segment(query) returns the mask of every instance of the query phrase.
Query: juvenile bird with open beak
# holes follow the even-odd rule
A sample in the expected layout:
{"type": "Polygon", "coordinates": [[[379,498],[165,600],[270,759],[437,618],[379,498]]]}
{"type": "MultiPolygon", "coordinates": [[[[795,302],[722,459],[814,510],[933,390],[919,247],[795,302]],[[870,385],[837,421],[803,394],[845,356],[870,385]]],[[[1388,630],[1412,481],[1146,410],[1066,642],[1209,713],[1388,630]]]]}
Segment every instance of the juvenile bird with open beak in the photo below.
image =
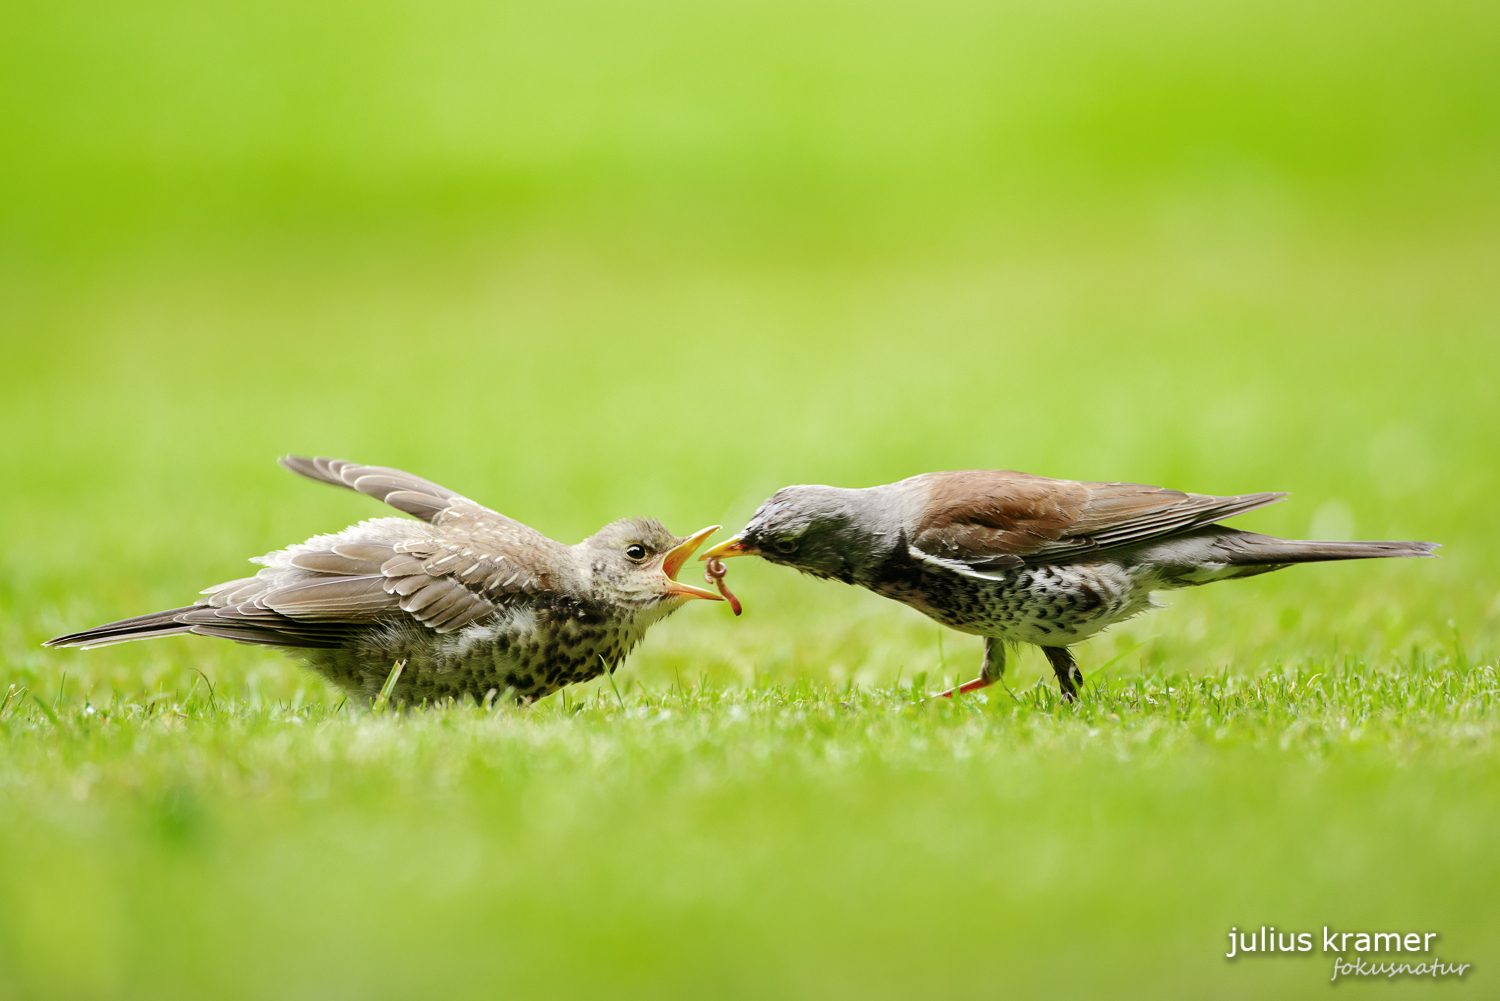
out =
{"type": "Polygon", "coordinates": [[[443,487],[399,470],[330,459],[288,456],[281,465],[305,477],[368,494],[417,519],[378,518],[257,558],[265,567],[254,576],[210,587],[195,604],[115,622],[47,641],[46,646],[89,648],[160,636],[190,633],[283,648],[359,699],[373,699],[401,663],[391,698],[404,703],[468,696],[480,701],[507,694],[525,703],[615,668],[653,625],[691,599],[725,600],[711,591],[676,581],[677,572],[718,525],[678,538],[653,519],[626,518],[569,547],[443,487]]]}
{"type": "Polygon", "coordinates": [[[1218,497],[1134,484],[1060,480],[1011,471],[976,470],[920,474],[896,483],[859,489],[806,485],[784,487],[761,505],[741,534],[703,553],[711,568],[724,558],[748,554],[816,576],[859,585],[905,604],[956,630],[985,637],[984,657],[979,677],[940,695],[968,692],[996,683],[1004,672],[1006,642],[1035,644],[1047,655],[1065,700],[1075,699],[1082,676],[1068,647],[1153,606],[1150,593],[1265,573],[1297,563],[1387,557],[1428,557],[1437,544],[1426,542],[1323,542],[1286,540],[1218,525],[1216,521],[1281,501],[1286,494],[1263,493],[1218,497]]]}

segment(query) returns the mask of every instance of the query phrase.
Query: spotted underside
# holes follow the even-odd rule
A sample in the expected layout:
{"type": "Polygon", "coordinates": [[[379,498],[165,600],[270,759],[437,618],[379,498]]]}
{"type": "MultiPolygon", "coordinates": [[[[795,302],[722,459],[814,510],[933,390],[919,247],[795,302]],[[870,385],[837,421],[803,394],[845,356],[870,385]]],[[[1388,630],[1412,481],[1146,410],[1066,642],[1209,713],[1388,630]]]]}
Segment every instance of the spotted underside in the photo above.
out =
{"type": "Polygon", "coordinates": [[[1028,566],[978,577],[922,566],[881,579],[872,589],[881,595],[904,602],[945,625],[964,632],[1044,646],[1067,646],[1152,607],[1151,590],[1157,581],[1117,565],[1097,564],[1028,566]]]}
{"type": "Polygon", "coordinates": [[[407,622],[392,622],[388,629],[370,631],[353,644],[339,648],[294,651],[318,672],[359,699],[374,698],[397,662],[404,662],[396,694],[399,701],[417,703],[453,698],[537,700],[567,685],[590,680],[621,663],[660,615],[608,616],[572,601],[543,601],[532,607],[508,609],[436,642],[429,631],[407,622]]]}

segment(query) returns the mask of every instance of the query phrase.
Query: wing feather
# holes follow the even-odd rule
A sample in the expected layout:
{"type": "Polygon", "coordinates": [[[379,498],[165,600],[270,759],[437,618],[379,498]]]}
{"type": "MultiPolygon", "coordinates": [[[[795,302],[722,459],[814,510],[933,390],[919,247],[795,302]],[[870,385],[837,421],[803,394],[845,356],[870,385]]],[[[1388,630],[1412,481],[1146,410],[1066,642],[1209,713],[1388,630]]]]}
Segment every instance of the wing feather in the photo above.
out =
{"type": "Polygon", "coordinates": [[[929,494],[923,518],[912,537],[911,547],[924,556],[964,563],[971,571],[984,572],[1029,564],[1060,562],[1187,531],[1282,500],[1284,493],[1262,493],[1217,497],[1136,484],[1059,480],[1016,472],[983,470],[926,475],[929,494]]]}
{"type": "Polygon", "coordinates": [[[335,551],[323,552],[301,552],[294,555],[290,562],[292,566],[318,573],[354,576],[380,574],[384,562],[395,554],[391,549],[384,549],[384,558],[370,559],[352,559],[335,551]]]}
{"type": "Polygon", "coordinates": [[[286,456],[280,463],[299,475],[366,494],[431,523],[431,530],[389,518],[366,523],[335,536],[323,536],[259,560],[267,565],[259,574],[209,587],[195,605],[150,617],[150,623],[129,621],[113,632],[95,630],[76,638],[111,642],[140,635],[187,631],[262,644],[301,647],[337,647],[379,622],[414,621],[439,633],[449,633],[495,613],[505,603],[527,600],[551,588],[566,588],[571,561],[566,548],[521,523],[482,506],[442,486],[398,470],[332,459],[286,456]]]}
{"type": "Polygon", "coordinates": [[[567,548],[525,525],[436,484],[396,469],[361,465],[336,459],[286,456],[280,464],[307,478],[365,493],[432,524],[430,529],[397,519],[380,519],[261,558],[266,568],[256,575],[208,587],[195,605],[116,623],[53,640],[54,645],[102,644],[187,631],[259,644],[294,647],[338,647],[377,624],[412,620],[439,633],[450,633],[495,613],[502,604],[528,600],[550,589],[569,589],[573,570],[567,548]]]}
{"type": "Polygon", "coordinates": [[[384,576],[375,575],[356,577],[316,577],[270,591],[260,599],[265,606],[283,615],[296,619],[325,618],[345,621],[372,619],[390,608],[390,597],[383,588],[384,576]]]}
{"type": "Polygon", "coordinates": [[[503,536],[531,545],[549,541],[542,534],[516,520],[485,507],[447,488],[398,469],[366,465],[323,457],[312,458],[289,455],[278,460],[283,467],[307,478],[367,494],[399,510],[433,524],[453,528],[458,532],[503,536]]]}
{"type": "Polygon", "coordinates": [[[401,608],[419,618],[425,618],[425,610],[439,601],[447,593],[447,589],[433,582],[429,582],[420,586],[399,602],[401,608]]]}

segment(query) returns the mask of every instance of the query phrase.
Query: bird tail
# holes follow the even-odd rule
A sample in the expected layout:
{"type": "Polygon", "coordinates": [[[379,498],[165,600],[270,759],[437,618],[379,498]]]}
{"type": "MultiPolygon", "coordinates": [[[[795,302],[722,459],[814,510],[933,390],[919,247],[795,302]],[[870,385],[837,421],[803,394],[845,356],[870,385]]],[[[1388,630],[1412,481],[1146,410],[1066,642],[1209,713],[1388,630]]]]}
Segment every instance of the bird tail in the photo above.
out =
{"type": "Polygon", "coordinates": [[[178,616],[195,610],[195,605],[147,614],[101,625],[90,629],[49,639],[42,644],[47,647],[75,647],[87,649],[131,641],[192,632],[192,625],[178,621],[178,616]]]}
{"type": "Polygon", "coordinates": [[[1240,566],[1273,565],[1375,558],[1431,558],[1439,544],[1419,541],[1311,541],[1289,540],[1245,532],[1218,538],[1215,548],[1226,557],[1225,562],[1240,566]]]}
{"type": "Polygon", "coordinates": [[[1290,540],[1214,525],[1159,541],[1137,553],[1137,562],[1155,568],[1161,586],[1168,588],[1190,587],[1216,581],[1259,575],[1295,564],[1373,558],[1431,558],[1437,543],[1410,541],[1313,541],[1290,540]]]}

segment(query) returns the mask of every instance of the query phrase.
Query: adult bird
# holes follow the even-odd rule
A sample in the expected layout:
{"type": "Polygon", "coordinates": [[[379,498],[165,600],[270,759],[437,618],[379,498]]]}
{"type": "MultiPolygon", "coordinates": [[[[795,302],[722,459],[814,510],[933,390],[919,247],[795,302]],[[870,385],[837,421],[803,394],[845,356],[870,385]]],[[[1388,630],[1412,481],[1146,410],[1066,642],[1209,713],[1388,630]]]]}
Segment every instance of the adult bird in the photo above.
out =
{"type": "Polygon", "coordinates": [[[718,525],[678,538],[653,519],[629,518],[613,522],[577,545],[567,546],[453,491],[399,470],[330,459],[287,456],[279,462],[297,475],[370,495],[417,519],[380,517],[251,560],[265,566],[255,576],[216,585],[191,605],[115,622],[49,640],[47,646],[89,648],[160,636],[190,633],[283,648],[356,697],[372,700],[400,663],[392,698],[404,702],[468,696],[481,700],[507,694],[528,702],[617,666],[651,626],[692,598],[724,600],[714,592],[675,581],[675,574],[718,525]]]}
{"type": "Polygon", "coordinates": [[[1385,557],[1426,557],[1437,545],[1425,542],[1323,542],[1286,540],[1218,525],[1217,521],[1283,500],[1283,492],[1218,497],[1134,484],[1061,480],[1011,471],[973,470],[921,474],[896,483],[860,489],[807,485],[785,487],[763,502],[741,534],[705,552],[704,560],[751,554],[823,578],[856,584],[910,606],[951,628],[986,638],[980,676],[941,695],[973,691],[995,683],[1004,674],[1006,642],[1039,645],[1053,667],[1064,699],[1075,700],[1082,676],[1068,647],[1153,606],[1150,593],[1265,573],[1298,563],[1385,557]]]}

